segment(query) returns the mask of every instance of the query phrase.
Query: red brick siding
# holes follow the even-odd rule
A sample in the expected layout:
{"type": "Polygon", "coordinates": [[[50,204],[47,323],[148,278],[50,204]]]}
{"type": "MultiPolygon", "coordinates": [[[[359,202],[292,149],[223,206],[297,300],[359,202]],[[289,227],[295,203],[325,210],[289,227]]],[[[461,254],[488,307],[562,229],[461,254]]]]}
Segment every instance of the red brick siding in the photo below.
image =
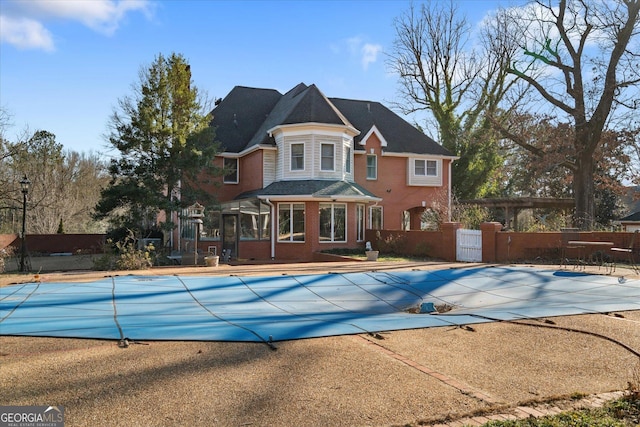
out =
{"type": "MultiPolygon", "coordinates": [[[[380,204],[383,208],[383,224],[385,229],[398,230],[402,228],[402,212],[408,210],[422,211],[422,201],[426,202],[426,207],[431,207],[433,202],[446,203],[447,197],[449,174],[449,160],[442,160],[442,187],[412,186],[407,186],[407,158],[386,156],[381,155],[383,149],[377,136],[373,134],[368,140],[365,148],[367,154],[356,154],[354,161],[354,178],[356,182],[383,200],[380,204]],[[377,180],[367,180],[366,176],[367,170],[366,164],[367,160],[367,155],[371,154],[371,148],[377,156],[378,166],[377,180]]],[[[410,228],[419,230],[419,220],[414,218],[410,228]]]]}

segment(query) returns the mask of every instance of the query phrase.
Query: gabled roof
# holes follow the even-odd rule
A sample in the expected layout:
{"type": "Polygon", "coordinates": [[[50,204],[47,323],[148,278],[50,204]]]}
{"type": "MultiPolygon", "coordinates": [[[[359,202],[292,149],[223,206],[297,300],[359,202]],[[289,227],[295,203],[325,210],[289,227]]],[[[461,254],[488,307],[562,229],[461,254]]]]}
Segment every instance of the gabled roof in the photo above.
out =
{"type": "Polygon", "coordinates": [[[322,180],[293,180],[289,181],[278,181],[271,184],[264,188],[243,193],[236,197],[236,200],[262,196],[267,197],[285,196],[296,195],[296,197],[306,196],[317,198],[335,198],[346,197],[364,198],[379,200],[379,198],[361,186],[353,182],[322,180]]]}
{"type": "Polygon", "coordinates": [[[211,124],[216,127],[216,137],[226,152],[239,153],[259,144],[275,144],[268,132],[278,126],[307,123],[318,123],[344,126],[357,129],[361,134],[355,138],[355,149],[359,148],[358,143],[374,126],[387,142],[385,152],[425,154],[445,156],[453,156],[450,152],[414,127],[399,116],[378,102],[352,100],[339,98],[328,98],[314,85],[308,86],[302,82],[283,95],[274,90],[236,86],[212,112],[213,118],[211,124]]]}
{"type": "Polygon", "coordinates": [[[426,154],[448,156],[453,156],[452,153],[386,107],[378,102],[353,100],[337,98],[330,98],[331,102],[338,108],[361,133],[358,137],[354,138],[357,148],[361,139],[374,125],[388,143],[384,152],[426,154]]]}

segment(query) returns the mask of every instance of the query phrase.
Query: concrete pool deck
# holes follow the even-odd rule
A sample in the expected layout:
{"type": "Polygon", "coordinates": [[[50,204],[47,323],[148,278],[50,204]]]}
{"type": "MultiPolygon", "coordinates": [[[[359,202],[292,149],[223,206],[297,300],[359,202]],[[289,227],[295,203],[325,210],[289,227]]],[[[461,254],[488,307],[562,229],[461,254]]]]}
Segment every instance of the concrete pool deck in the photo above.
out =
{"type": "MultiPolygon", "coordinates": [[[[269,425],[406,425],[452,424],[465,417],[515,416],[528,403],[559,399],[561,403],[548,404],[562,408],[569,396],[621,392],[640,370],[639,358],[620,344],[640,350],[640,311],[557,317],[523,321],[478,324],[468,328],[455,326],[387,332],[375,337],[364,334],[279,342],[277,352],[259,343],[164,341],[133,342],[125,349],[112,340],[0,337],[0,404],[55,404],[64,406],[68,425],[269,425]]],[[[152,270],[152,274],[204,275],[255,275],[344,273],[358,271],[409,271],[413,269],[440,269],[460,266],[440,263],[363,263],[347,263],[204,267],[152,270]]],[[[114,273],[42,274],[39,279],[46,282],[95,280],[114,273]]],[[[616,275],[639,279],[620,266],[616,275]]],[[[27,277],[10,277],[15,282],[27,277]]]]}

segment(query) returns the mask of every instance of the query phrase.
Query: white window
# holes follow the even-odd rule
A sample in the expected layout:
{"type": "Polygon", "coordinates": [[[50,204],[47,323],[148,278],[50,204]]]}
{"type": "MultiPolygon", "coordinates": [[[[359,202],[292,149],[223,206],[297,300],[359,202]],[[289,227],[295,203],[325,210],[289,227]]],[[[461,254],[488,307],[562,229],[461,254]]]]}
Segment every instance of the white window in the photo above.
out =
{"type": "Polygon", "coordinates": [[[437,176],[438,173],[437,168],[437,162],[434,160],[427,160],[426,163],[426,175],[429,176],[437,176]]]}
{"type": "Polygon", "coordinates": [[[369,212],[369,217],[370,229],[377,230],[381,230],[383,226],[383,210],[381,206],[371,206],[369,212]]]}
{"type": "Polygon", "coordinates": [[[367,155],[367,179],[372,180],[376,180],[377,178],[377,156],[375,155],[367,155]]]}
{"type": "Polygon", "coordinates": [[[304,170],[304,143],[296,143],[291,145],[291,163],[290,167],[292,171],[297,170],[304,170]]]}
{"type": "Polygon", "coordinates": [[[356,239],[358,241],[364,241],[365,237],[365,229],[366,225],[365,220],[366,220],[365,211],[365,205],[358,204],[356,208],[356,228],[357,226],[356,239]]]}
{"type": "Polygon", "coordinates": [[[223,158],[223,171],[224,175],[223,180],[224,183],[232,183],[237,184],[239,181],[238,176],[239,178],[238,171],[238,158],[223,158]]]}
{"type": "Polygon", "coordinates": [[[305,204],[300,204],[280,203],[278,206],[278,241],[285,242],[305,242],[305,204]]]}
{"type": "Polygon", "coordinates": [[[407,167],[407,184],[411,186],[429,186],[433,187],[442,185],[443,178],[442,173],[442,161],[422,158],[408,158],[407,167]]]}
{"type": "Polygon", "coordinates": [[[319,219],[320,227],[319,238],[320,242],[346,242],[346,204],[332,203],[320,203],[319,208],[319,219]]]}
{"type": "Polygon", "coordinates": [[[321,170],[326,171],[332,171],[335,169],[334,162],[334,144],[321,144],[321,170]]]}
{"type": "Polygon", "coordinates": [[[347,173],[351,173],[351,150],[350,146],[345,148],[344,161],[344,172],[347,173]]]}
{"type": "Polygon", "coordinates": [[[416,176],[437,176],[437,161],[433,160],[416,159],[414,162],[414,172],[416,176]]]}

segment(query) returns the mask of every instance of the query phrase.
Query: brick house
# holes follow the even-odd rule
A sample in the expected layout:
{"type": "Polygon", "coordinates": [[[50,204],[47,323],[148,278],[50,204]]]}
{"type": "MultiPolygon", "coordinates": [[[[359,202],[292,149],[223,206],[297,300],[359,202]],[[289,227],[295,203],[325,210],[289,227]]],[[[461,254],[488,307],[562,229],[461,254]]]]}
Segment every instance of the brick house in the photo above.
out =
{"type": "MultiPolygon", "coordinates": [[[[265,260],[269,259],[307,261],[313,259],[313,254],[329,248],[364,248],[364,229],[420,229],[420,214],[435,202],[450,203],[450,166],[455,156],[380,103],[327,97],[315,86],[301,83],[283,95],[274,89],[262,89],[237,86],[214,107],[212,123],[221,146],[215,162],[226,170],[217,187],[212,187],[222,205],[219,212],[206,211],[199,246],[201,251],[229,251],[231,258],[265,260]]],[[[182,240],[186,244],[193,235],[193,225],[183,219],[182,240]]]]}

